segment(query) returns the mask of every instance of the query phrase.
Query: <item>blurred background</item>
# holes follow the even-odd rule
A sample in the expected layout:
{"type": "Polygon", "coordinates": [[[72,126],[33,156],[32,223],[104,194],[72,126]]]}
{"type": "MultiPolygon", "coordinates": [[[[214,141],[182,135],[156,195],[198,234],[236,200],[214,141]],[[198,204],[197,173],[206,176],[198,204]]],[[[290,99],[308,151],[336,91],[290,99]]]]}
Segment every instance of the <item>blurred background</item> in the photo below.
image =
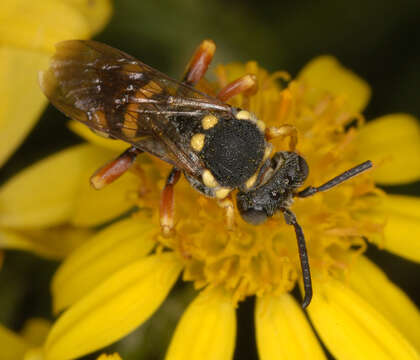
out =
{"type": "MultiPolygon", "coordinates": [[[[175,78],[179,78],[191,54],[202,39],[211,38],[217,43],[217,51],[213,64],[241,61],[256,60],[269,71],[286,70],[294,76],[313,57],[324,54],[333,54],[346,66],[368,81],[373,90],[371,100],[365,112],[366,119],[370,119],[390,113],[405,112],[420,118],[419,84],[420,80],[420,0],[358,0],[348,1],[326,0],[274,1],[226,0],[121,0],[115,2],[113,16],[109,24],[95,39],[123,50],[175,78]]],[[[58,263],[39,259],[30,254],[8,252],[0,276],[0,322],[15,330],[19,330],[26,318],[37,316],[50,318],[49,281],[58,263]]],[[[174,296],[169,297],[160,310],[140,329],[113,347],[126,359],[162,359],[172,332],[180,315],[194,293],[188,285],[179,284],[174,296]]],[[[66,128],[65,117],[49,106],[29,137],[3,168],[0,175],[1,182],[31,163],[53,152],[81,141],[66,128]]],[[[402,288],[420,306],[419,265],[370,248],[367,255],[382,266],[390,278],[402,288]]],[[[253,330],[253,305],[251,299],[239,306],[238,336],[235,359],[257,359],[253,330]]],[[[420,195],[420,183],[386,188],[388,192],[416,195],[420,195]]]]}

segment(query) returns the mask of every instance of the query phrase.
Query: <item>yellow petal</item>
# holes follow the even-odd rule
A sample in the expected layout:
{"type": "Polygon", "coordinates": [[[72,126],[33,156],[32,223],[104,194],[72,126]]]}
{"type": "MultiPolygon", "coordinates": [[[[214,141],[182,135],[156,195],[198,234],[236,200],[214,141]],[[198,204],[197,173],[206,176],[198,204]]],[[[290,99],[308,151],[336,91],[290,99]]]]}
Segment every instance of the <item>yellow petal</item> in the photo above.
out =
{"type": "Polygon", "coordinates": [[[0,13],[0,43],[15,47],[32,49],[50,52],[54,52],[54,44],[64,39],[83,38],[87,38],[91,34],[91,30],[87,20],[83,14],[74,7],[64,1],[48,0],[37,1],[17,0],[2,0],[2,10],[0,13]]]}
{"type": "Polygon", "coordinates": [[[259,357],[262,360],[297,359],[326,359],[326,358],[316,337],[300,306],[295,301],[292,296],[287,293],[279,296],[268,295],[258,299],[255,315],[256,327],[256,334],[259,357]]]}
{"type": "Polygon", "coordinates": [[[88,180],[95,170],[93,170],[103,165],[114,158],[115,155],[109,155],[101,161],[97,161],[95,166],[82,176],[83,183],[75,200],[75,210],[70,220],[73,225],[78,226],[95,226],[106,222],[115,218],[121,214],[127,211],[135,206],[135,200],[140,188],[139,178],[129,172],[126,173],[111,184],[100,190],[96,190],[90,185],[88,180]]]}
{"type": "Polygon", "coordinates": [[[89,184],[89,178],[96,169],[114,157],[115,153],[90,145],[78,145],[62,151],[39,162],[26,169],[8,181],[0,190],[0,226],[12,228],[27,228],[52,226],[69,221],[76,225],[94,225],[112,219],[133,206],[127,198],[129,192],[137,189],[136,177],[130,174],[123,176],[112,184],[100,191],[93,190],[89,184]]]}
{"type": "Polygon", "coordinates": [[[235,309],[229,297],[220,289],[204,290],[189,306],[183,315],[177,327],[166,356],[164,360],[227,360],[232,359],[235,341],[236,324],[235,313],[235,309]]]}
{"type": "Polygon", "coordinates": [[[377,182],[388,185],[411,182],[420,179],[420,126],[417,119],[407,114],[394,114],[381,117],[361,127],[356,139],[356,145],[358,149],[358,160],[362,160],[371,159],[375,165],[373,176],[377,182]]]}
{"type": "Polygon", "coordinates": [[[23,360],[44,360],[43,349],[42,347],[38,347],[36,348],[32,348],[28,350],[25,354],[23,358],[23,360]]]}
{"type": "Polygon", "coordinates": [[[150,220],[147,216],[142,218],[131,218],[117,222],[97,234],[69,256],[66,260],[60,267],[54,277],[52,285],[52,291],[54,303],[54,311],[57,312],[74,303],[87,294],[117,271],[146,255],[153,247],[156,244],[152,237],[153,233],[160,230],[150,220]]]}
{"type": "Polygon", "coordinates": [[[33,346],[39,346],[43,344],[47,336],[51,326],[51,323],[47,320],[40,318],[30,318],[25,324],[21,334],[28,344],[30,344],[33,346]]]}
{"type": "Polygon", "coordinates": [[[87,23],[90,28],[91,35],[92,35],[100,31],[106,24],[108,22],[112,12],[111,0],[64,0],[64,2],[70,5],[80,12],[84,16],[87,23]]]}
{"type": "Polygon", "coordinates": [[[84,139],[89,142],[96,145],[120,152],[125,151],[129,146],[129,144],[121,140],[108,139],[98,135],[93,132],[85,125],[78,121],[74,120],[70,120],[68,123],[68,128],[84,139]]]}
{"type": "Polygon", "coordinates": [[[308,309],[310,317],[321,339],[333,355],[340,360],[369,359],[381,360],[386,359],[390,360],[395,359],[404,360],[419,359],[420,354],[416,350],[400,331],[372,305],[342,282],[331,278],[319,279],[314,273],[314,297],[308,309]]]}
{"type": "Polygon", "coordinates": [[[98,157],[97,147],[82,145],[70,148],[49,157],[29,167],[8,181],[0,190],[0,225],[10,227],[39,227],[55,225],[68,220],[74,210],[74,202],[79,190],[86,167],[91,167],[98,157]]]}
{"type": "Polygon", "coordinates": [[[383,248],[405,258],[415,261],[420,262],[420,198],[398,195],[386,195],[382,200],[376,212],[380,214],[384,214],[386,218],[386,222],[384,230],[384,237],[383,248]]]}
{"type": "Polygon", "coordinates": [[[0,325],[0,342],[1,360],[22,360],[23,356],[25,352],[28,348],[28,346],[22,338],[11,331],[0,325]]]}
{"type": "Polygon", "coordinates": [[[62,259],[78,247],[90,237],[93,231],[86,229],[76,228],[65,226],[60,226],[60,227],[41,229],[35,229],[24,231],[13,230],[2,228],[0,228],[0,248],[28,251],[32,252],[40,256],[53,259],[62,259]]]}
{"type": "Polygon", "coordinates": [[[298,80],[308,85],[309,89],[308,99],[309,103],[317,103],[321,98],[327,94],[343,98],[345,102],[345,108],[351,113],[361,112],[365,107],[370,97],[370,88],[368,84],[350,70],[342,66],[334,57],[328,56],[320,56],[309,62],[301,71],[298,76],[298,80]]]}
{"type": "Polygon", "coordinates": [[[120,356],[118,355],[120,354],[115,353],[113,354],[108,355],[104,354],[100,355],[97,359],[98,360],[122,360],[120,356]]]}
{"type": "Polygon", "coordinates": [[[365,257],[360,256],[351,265],[351,269],[349,273],[350,286],[355,291],[386,318],[414,345],[420,355],[420,312],[415,306],[404,292],[391,282],[383,272],[374,264],[365,257]]]}
{"type": "Polygon", "coordinates": [[[150,256],[129,265],[106,280],[62,315],[53,326],[45,346],[46,360],[59,360],[72,359],[91,352],[117,341],[143,323],[158,307],[166,297],[177,278],[182,268],[181,264],[172,252],[150,256]]]}
{"type": "Polygon", "coordinates": [[[0,168],[26,136],[36,122],[40,114],[47,102],[45,97],[39,89],[37,81],[37,72],[41,69],[46,67],[48,63],[48,56],[44,54],[32,51],[7,47],[0,47],[0,159],[0,168]]]}

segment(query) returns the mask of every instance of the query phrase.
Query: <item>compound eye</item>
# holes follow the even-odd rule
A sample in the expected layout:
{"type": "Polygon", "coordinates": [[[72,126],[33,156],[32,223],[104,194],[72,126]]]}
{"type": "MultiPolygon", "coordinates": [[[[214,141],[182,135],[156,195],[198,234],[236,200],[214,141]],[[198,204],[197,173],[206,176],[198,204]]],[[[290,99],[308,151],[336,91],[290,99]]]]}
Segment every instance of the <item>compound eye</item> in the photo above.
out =
{"type": "Polygon", "coordinates": [[[242,218],[247,222],[253,225],[258,225],[264,222],[267,218],[267,214],[262,210],[258,210],[251,208],[245,211],[241,212],[240,213],[242,218]]]}
{"type": "Polygon", "coordinates": [[[237,195],[237,207],[241,216],[243,220],[253,225],[258,225],[264,222],[268,217],[267,213],[261,207],[256,207],[252,200],[245,194],[239,192],[237,195]]]}

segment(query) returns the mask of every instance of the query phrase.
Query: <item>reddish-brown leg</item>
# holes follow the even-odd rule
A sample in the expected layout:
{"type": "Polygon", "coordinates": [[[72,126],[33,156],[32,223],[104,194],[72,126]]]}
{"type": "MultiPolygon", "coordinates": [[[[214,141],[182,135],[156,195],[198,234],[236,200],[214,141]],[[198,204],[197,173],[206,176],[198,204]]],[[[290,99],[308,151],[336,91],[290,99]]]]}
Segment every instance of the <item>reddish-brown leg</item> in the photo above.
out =
{"type": "Polygon", "coordinates": [[[214,55],[216,47],[214,42],[211,40],[204,40],[199,46],[196,50],[187,66],[187,68],[182,80],[183,83],[192,86],[196,84],[201,78],[203,78],[214,55]]]}
{"type": "Polygon", "coordinates": [[[161,197],[160,208],[160,223],[163,235],[166,236],[171,236],[174,225],[174,211],[175,213],[174,204],[174,187],[178,181],[182,172],[174,167],[167,177],[165,185],[162,191],[161,197]]]}
{"type": "Polygon", "coordinates": [[[232,82],[228,84],[223,88],[220,91],[217,96],[217,98],[224,102],[237,95],[242,93],[246,96],[251,96],[255,94],[258,88],[257,84],[257,80],[256,76],[251,74],[247,74],[232,82]]]}
{"type": "MultiPolygon", "coordinates": [[[[211,40],[204,40],[196,50],[187,66],[185,74],[182,79],[182,83],[193,86],[204,76],[213,57],[216,48],[214,42],[211,40]]],[[[181,171],[173,167],[167,178],[166,183],[162,191],[160,206],[160,223],[162,230],[162,234],[165,236],[169,236],[173,233],[175,208],[174,205],[174,187],[181,175],[181,171]]]]}
{"type": "Polygon", "coordinates": [[[115,159],[111,161],[99,169],[91,176],[90,181],[91,185],[96,189],[99,190],[111,183],[121,176],[124,172],[128,170],[132,165],[137,156],[144,151],[138,149],[133,146],[128,149],[115,159]]]}

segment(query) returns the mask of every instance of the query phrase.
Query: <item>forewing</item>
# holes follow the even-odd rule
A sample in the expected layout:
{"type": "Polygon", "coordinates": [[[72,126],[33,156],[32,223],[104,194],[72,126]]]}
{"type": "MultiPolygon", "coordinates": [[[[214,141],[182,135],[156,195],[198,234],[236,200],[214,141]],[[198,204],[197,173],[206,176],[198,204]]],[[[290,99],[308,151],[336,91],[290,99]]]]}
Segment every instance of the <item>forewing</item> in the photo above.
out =
{"type": "Polygon", "coordinates": [[[230,111],[229,106],[192,88],[174,80],[123,52],[104,44],[93,41],[72,40],[59,43],[49,69],[40,74],[40,85],[49,100],[61,111],[69,117],[83,122],[93,130],[128,142],[169,162],[191,174],[198,175],[202,170],[203,164],[184,139],[182,134],[174,125],[173,119],[177,116],[186,116],[193,121],[199,121],[206,110],[215,113],[225,113],[230,111]]]}

